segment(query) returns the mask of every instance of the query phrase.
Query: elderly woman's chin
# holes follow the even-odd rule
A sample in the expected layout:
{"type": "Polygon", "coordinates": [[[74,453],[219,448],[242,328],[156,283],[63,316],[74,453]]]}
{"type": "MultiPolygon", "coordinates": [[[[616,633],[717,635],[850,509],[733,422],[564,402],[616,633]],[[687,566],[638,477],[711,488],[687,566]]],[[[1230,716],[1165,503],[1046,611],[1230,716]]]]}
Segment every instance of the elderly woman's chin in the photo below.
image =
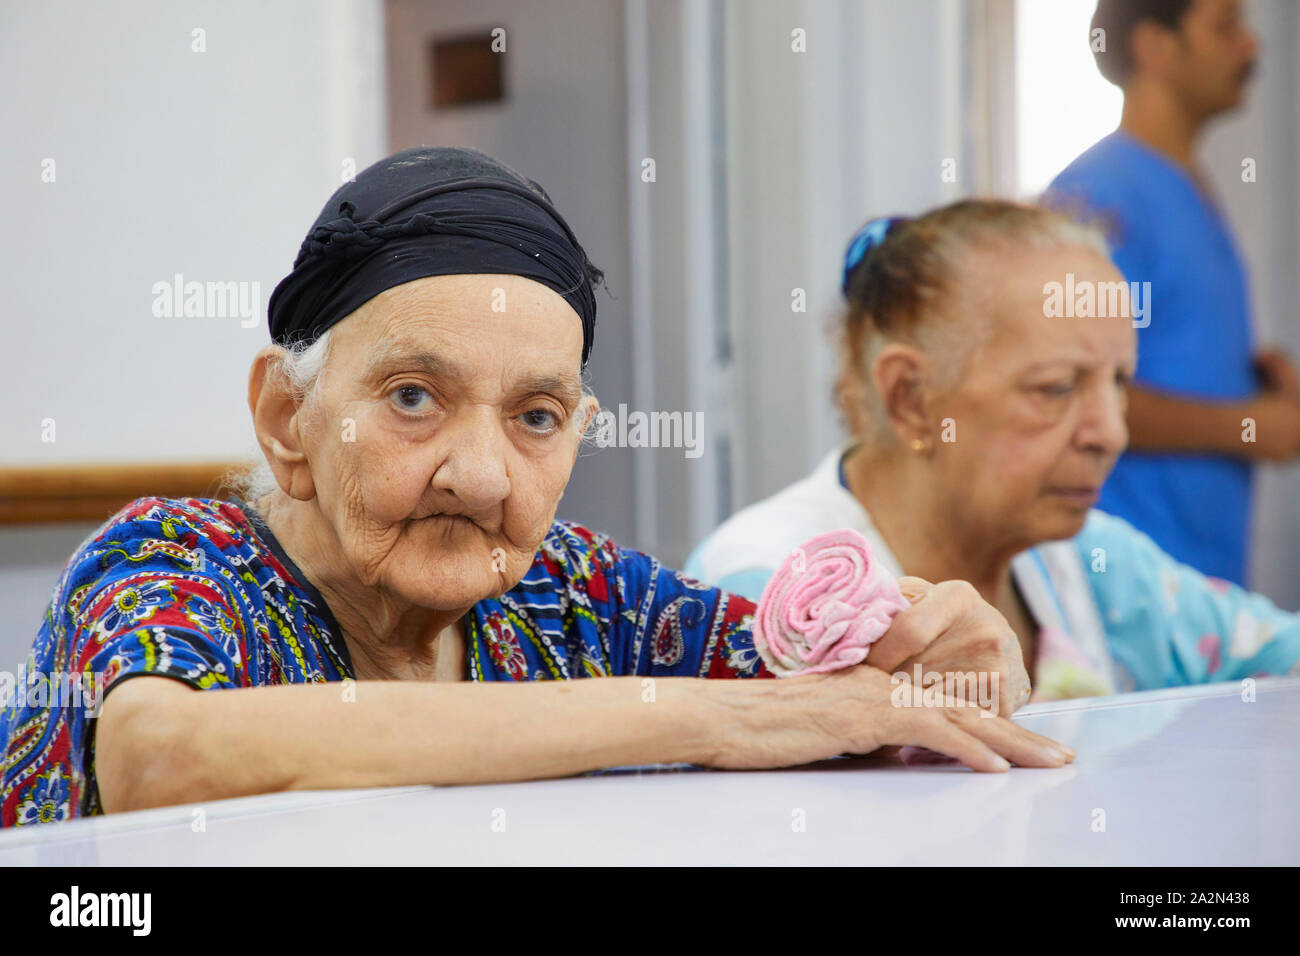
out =
{"type": "Polygon", "coordinates": [[[1096,503],[1096,496],[1054,489],[1046,492],[1044,504],[1036,510],[1036,529],[1041,540],[1055,540],[1075,537],[1082,531],[1089,513],[1096,503]]]}
{"type": "Polygon", "coordinates": [[[417,605],[437,609],[461,608],[498,596],[513,587],[527,572],[536,549],[521,549],[506,541],[497,541],[475,528],[458,529],[450,535],[438,525],[440,518],[417,521],[386,562],[385,575],[387,587],[417,605]]]}
{"type": "Polygon", "coordinates": [[[446,610],[465,608],[484,600],[496,597],[508,590],[516,582],[479,561],[465,560],[454,556],[444,560],[432,561],[427,558],[401,561],[390,567],[384,576],[387,589],[414,605],[431,609],[446,610]]]}

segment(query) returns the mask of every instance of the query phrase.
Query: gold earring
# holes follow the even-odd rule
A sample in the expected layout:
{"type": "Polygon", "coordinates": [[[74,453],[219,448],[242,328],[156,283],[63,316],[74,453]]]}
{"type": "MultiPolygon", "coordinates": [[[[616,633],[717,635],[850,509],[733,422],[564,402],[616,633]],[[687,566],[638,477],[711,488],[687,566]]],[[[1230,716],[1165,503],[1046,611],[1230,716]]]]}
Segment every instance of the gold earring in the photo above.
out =
{"type": "Polygon", "coordinates": [[[910,449],[915,452],[921,452],[925,450],[927,446],[925,440],[917,438],[910,441],[910,449]]]}

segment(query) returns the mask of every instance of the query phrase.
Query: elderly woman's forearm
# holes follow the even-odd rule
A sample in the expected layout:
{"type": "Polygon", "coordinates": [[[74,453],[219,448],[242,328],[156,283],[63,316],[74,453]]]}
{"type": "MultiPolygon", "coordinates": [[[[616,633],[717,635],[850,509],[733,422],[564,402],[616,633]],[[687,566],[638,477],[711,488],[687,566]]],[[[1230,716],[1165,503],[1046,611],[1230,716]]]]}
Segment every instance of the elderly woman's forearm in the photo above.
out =
{"type": "MultiPolygon", "coordinates": [[[[107,810],[123,810],[291,790],[504,782],[568,775],[609,766],[667,762],[707,762],[720,746],[720,714],[707,685],[722,683],[694,679],[625,677],[517,684],[448,684],[408,681],[361,681],[347,690],[341,684],[297,685],[175,694],[172,681],[153,702],[140,694],[151,681],[135,682],[131,716],[101,726],[101,790],[114,778],[132,777],[129,792],[103,796],[107,810]],[[102,765],[104,755],[125,752],[158,766],[125,768],[102,765]],[[142,735],[142,747],[131,748],[102,738],[103,731],[142,735]]],[[[104,713],[109,718],[115,695],[108,696],[104,713]]]]}

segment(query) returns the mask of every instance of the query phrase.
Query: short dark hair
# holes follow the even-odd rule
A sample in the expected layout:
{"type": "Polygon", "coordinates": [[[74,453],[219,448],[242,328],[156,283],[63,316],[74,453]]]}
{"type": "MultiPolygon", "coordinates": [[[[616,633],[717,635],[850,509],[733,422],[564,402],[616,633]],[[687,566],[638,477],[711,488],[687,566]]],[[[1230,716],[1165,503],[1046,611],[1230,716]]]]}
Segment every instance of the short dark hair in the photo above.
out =
{"type": "Polygon", "coordinates": [[[1171,30],[1177,30],[1183,17],[1191,7],[1194,0],[1099,0],[1090,25],[1090,41],[1099,29],[1103,31],[1104,49],[1098,49],[1095,42],[1092,46],[1098,68],[1104,78],[1117,86],[1124,86],[1134,70],[1131,45],[1132,32],[1141,21],[1151,20],[1171,30]]]}

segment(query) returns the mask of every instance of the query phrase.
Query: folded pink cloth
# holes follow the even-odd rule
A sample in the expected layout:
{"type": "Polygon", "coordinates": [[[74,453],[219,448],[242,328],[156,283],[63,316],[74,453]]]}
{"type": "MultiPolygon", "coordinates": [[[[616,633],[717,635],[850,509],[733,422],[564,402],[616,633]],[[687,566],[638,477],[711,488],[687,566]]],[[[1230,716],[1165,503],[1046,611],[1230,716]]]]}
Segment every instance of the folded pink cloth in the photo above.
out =
{"type": "Polygon", "coordinates": [[[755,645],[769,670],[780,678],[827,672],[861,663],[867,656],[871,645],[887,631],[895,615],[910,606],[901,593],[892,574],[875,560],[868,542],[860,533],[847,528],[820,534],[792,552],[768,582],[757,606],[753,633],[755,645]]]}

